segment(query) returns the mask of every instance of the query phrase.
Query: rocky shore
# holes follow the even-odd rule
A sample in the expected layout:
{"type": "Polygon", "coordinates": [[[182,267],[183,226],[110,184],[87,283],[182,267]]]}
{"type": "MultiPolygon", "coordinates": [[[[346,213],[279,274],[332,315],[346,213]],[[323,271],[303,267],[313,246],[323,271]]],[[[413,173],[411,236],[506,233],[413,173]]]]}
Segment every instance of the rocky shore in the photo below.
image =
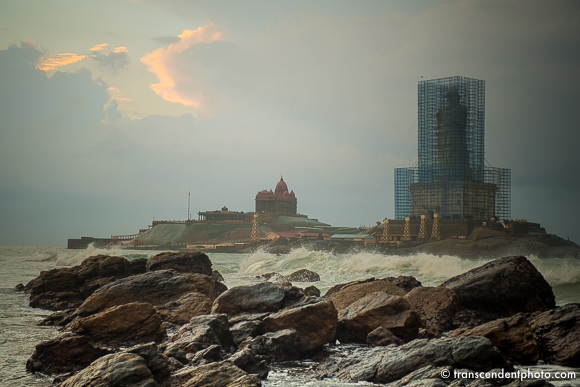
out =
{"type": "Polygon", "coordinates": [[[286,254],[294,249],[302,247],[312,251],[324,251],[336,254],[349,253],[356,251],[365,251],[391,255],[407,256],[421,253],[439,256],[447,255],[470,259],[485,258],[492,259],[514,255],[534,256],[538,258],[567,258],[580,259],[580,246],[573,242],[552,234],[541,233],[510,236],[502,232],[481,228],[465,239],[446,239],[438,241],[416,242],[406,242],[399,245],[372,244],[366,246],[361,242],[325,240],[310,240],[279,238],[259,248],[266,252],[276,254],[286,254]]]}
{"type": "Polygon", "coordinates": [[[545,381],[522,381],[518,378],[471,377],[453,376],[502,371],[511,373],[516,365],[532,365],[540,362],[580,368],[580,303],[556,307],[552,289],[535,267],[524,256],[511,256],[498,259],[448,280],[437,287],[426,287],[410,276],[377,278],[338,284],[321,296],[314,284],[320,275],[304,269],[285,277],[272,273],[258,277],[254,284],[229,288],[204,253],[161,253],[148,260],[101,255],[86,258],[79,266],[46,271],[26,285],[20,285],[16,288],[30,293],[30,306],[55,311],[40,324],[59,326],[62,334],[54,339],[38,343],[26,366],[28,371],[54,375],[54,386],[259,386],[268,376],[272,363],[308,359],[315,362],[315,378],[348,382],[369,382],[397,386],[529,386],[551,385],[545,381]]]}

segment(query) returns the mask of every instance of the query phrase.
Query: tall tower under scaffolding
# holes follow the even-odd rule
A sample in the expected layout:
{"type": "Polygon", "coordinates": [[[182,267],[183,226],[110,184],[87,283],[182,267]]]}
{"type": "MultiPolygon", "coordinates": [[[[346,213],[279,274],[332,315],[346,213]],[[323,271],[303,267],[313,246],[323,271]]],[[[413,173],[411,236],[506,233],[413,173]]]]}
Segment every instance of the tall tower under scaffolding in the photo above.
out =
{"type": "Polygon", "coordinates": [[[429,219],[433,219],[435,213],[439,213],[441,219],[462,219],[487,220],[494,218],[501,220],[509,219],[511,210],[511,169],[491,167],[485,164],[485,81],[459,76],[420,81],[418,85],[418,161],[414,167],[395,169],[395,218],[401,220],[408,216],[417,220],[424,214],[429,219]]]}

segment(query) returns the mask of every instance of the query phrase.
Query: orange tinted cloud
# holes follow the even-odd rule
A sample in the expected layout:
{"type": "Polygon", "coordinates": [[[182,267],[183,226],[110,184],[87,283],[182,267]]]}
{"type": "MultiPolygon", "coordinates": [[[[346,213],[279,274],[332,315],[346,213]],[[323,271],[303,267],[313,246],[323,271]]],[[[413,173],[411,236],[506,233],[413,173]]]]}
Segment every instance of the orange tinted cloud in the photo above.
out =
{"type": "Polygon", "coordinates": [[[39,60],[36,66],[37,69],[44,71],[50,71],[55,69],[58,67],[64,66],[78,62],[90,56],[88,55],[81,55],[73,53],[60,53],[55,55],[44,57],[39,60]]]}
{"type": "Polygon", "coordinates": [[[118,46],[120,47],[116,47],[113,49],[113,53],[117,53],[126,52],[124,53],[128,52],[128,51],[127,47],[123,46],[118,46]]]}
{"type": "Polygon", "coordinates": [[[89,50],[92,51],[100,51],[104,49],[110,45],[106,43],[102,43],[94,46],[89,50]]]}
{"type": "Polygon", "coordinates": [[[149,86],[158,95],[169,102],[178,103],[188,106],[199,107],[203,101],[203,97],[200,91],[192,90],[186,94],[177,89],[177,78],[189,80],[186,74],[180,73],[176,65],[180,59],[180,55],[193,45],[221,40],[222,34],[217,28],[216,24],[211,23],[195,30],[184,30],[182,34],[178,35],[179,41],[170,45],[166,48],[160,48],[146,54],[141,58],[141,62],[147,66],[148,70],[158,78],[159,82],[149,86]]]}
{"type": "Polygon", "coordinates": [[[111,86],[106,89],[109,93],[111,99],[117,101],[129,102],[133,100],[132,99],[128,97],[122,95],[119,88],[117,87],[111,86]]]}

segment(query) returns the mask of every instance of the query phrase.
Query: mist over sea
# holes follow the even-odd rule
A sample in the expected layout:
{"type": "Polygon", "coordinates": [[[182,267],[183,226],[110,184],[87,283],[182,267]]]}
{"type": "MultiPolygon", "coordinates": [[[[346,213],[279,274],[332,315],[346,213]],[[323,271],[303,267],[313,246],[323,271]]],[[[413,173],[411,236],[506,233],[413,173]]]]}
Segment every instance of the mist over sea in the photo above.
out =
{"type": "MultiPolygon", "coordinates": [[[[35,324],[52,312],[28,307],[28,296],[24,293],[15,291],[14,287],[19,283],[25,284],[44,270],[60,267],[79,265],[86,257],[98,254],[119,255],[131,259],[153,256],[162,251],[141,251],[114,249],[69,250],[59,246],[10,246],[2,245],[0,252],[0,385],[21,386],[49,386],[53,377],[30,374],[25,371],[26,362],[39,342],[60,335],[55,327],[40,327],[35,324]]],[[[277,255],[261,252],[250,254],[208,254],[214,266],[224,277],[227,287],[255,283],[257,275],[273,272],[285,275],[304,267],[321,275],[321,281],[314,283],[295,283],[301,287],[314,285],[320,289],[322,294],[335,284],[356,280],[404,275],[412,275],[426,286],[437,286],[449,278],[481,265],[490,260],[465,259],[449,256],[440,257],[424,254],[402,257],[363,252],[336,255],[329,253],[297,249],[289,254],[277,255]]],[[[541,258],[530,256],[530,260],[552,286],[558,305],[580,301],[580,262],[572,259],[541,258]]],[[[295,366],[275,366],[264,386],[347,386],[360,384],[312,380],[307,371],[310,366],[306,361],[295,366]]]]}

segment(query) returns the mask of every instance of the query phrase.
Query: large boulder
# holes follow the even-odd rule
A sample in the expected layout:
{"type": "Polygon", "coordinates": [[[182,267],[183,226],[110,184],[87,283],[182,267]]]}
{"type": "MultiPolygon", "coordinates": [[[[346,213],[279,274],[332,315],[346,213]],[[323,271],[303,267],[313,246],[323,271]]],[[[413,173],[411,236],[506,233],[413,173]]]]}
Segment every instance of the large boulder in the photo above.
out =
{"type": "Polygon", "coordinates": [[[90,315],[114,306],[135,302],[146,302],[156,306],[165,304],[171,301],[179,299],[183,294],[197,292],[204,294],[209,298],[213,300],[213,290],[214,284],[211,276],[200,274],[194,274],[178,273],[172,270],[160,270],[123,278],[102,287],[85,300],[78,310],[80,316],[90,315]]]}
{"type": "Polygon", "coordinates": [[[176,300],[167,303],[156,308],[162,320],[175,324],[187,324],[193,317],[210,313],[213,302],[210,298],[203,294],[198,292],[193,292],[184,294],[176,300]]]}
{"type": "Polygon", "coordinates": [[[220,295],[214,302],[212,308],[212,313],[224,313],[230,316],[234,316],[238,314],[245,313],[275,312],[285,307],[295,303],[305,296],[298,288],[292,287],[288,287],[268,282],[245,286],[239,286],[229,289],[220,295]]]}
{"type": "Polygon", "coordinates": [[[343,286],[340,290],[335,292],[327,297],[335,306],[338,311],[342,310],[350,305],[354,302],[370,294],[377,292],[382,292],[393,295],[402,296],[406,294],[406,291],[402,289],[390,282],[382,280],[359,283],[351,283],[353,284],[343,286]]]}
{"type": "Polygon", "coordinates": [[[524,256],[512,256],[495,260],[445,281],[441,286],[455,291],[459,297],[462,307],[474,310],[487,316],[488,320],[504,317],[508,317],[520,312],[533,312],[543,309],[555,307],[555,298],[550,286],[533,265],[524,256]]]}
{"type": "Polygon", "coordinates": [[[536,340],[526,317],[522,313],[509,318],[495,320],[468,330],[464,329],[459,329],[448,333],[446,337],[460,337],[479,336],[489,338],[492,344],[500,350],[506,359],[519,364],[535,364],[538,359],[538,346],[536,340]]]}
{"type": "Polygon", "coordinates": [[[381,279],[377,279],[373,277],[363,280],[358,280],[340,284],[335,285],[328,290],[324,296],[325,297],[329,297],[333,294],[347,287],[360,284],[373,282],[378,281],[382,281],[390,283],[400,288],[406,293],[416,287],[422,286],[420,282],[411,276],[400,276],[396,277],[388,277],[381,279]]]}
{"type": "Polygon", "coordinates": [[[552,310],[534,314],[529,317],[530,324],[535,334],[539,346],[540,358],[547,362],[572,367],[580,367],[580,304],[575,303],[564,305],[552,310]]]}
{"type": "Polygon", "coordinates": [[[194,367],[186,367],[175,373],[170,385],[172,387],[257,387],[261,386],[261,382],[259,378],[253,375],[249,375],[244,371],[236,366],[232,362],[226,361],[222,361],[194,367]]]}
{"type": "Polygon", "coordinates": [[[31,357],[27,362],[26,367],[27,371],[32,372],[41,372],[47,374],[64,373],[77,371],[84,368],[100,357],[110,353],[106,350],[94,347],[86,336],[81,336],[71,333],[66,333],[58,337],[38,344],[37,343],[35,351],[31,357]]]}
{"type": "Polygon", "coordinates": [[[209,347],[212,345],[220,345],[225,351],[230,351],[234,344],[232,336],[229,330],[229,325],[227,315],[223,314],[211,314],[193,317],[188,324],[182,326],[171,338],[172,343],[187,353],[193,353],[209,347]]]}
{"type": "Polygon", "coordinates": [[[417,337],[418,331],[421,324],[418,314],[412,310],[409,304],[403,297],[390,295],[380,291],[369,294],[339,311],[338,316],[338,339],[342,342],[365,342],[369,333],[379,327],[388,329],[403,341],[407,342],[417,337]]]}
{"type": "Polygon", "coordinates": [[[112,345],[119,343],[123,344],[130,343],[135,341],[140,342],[159,340],[165,335],[165,330],[161,325],[161,319],[152,305],[148,303],[144,303],[135,302],[132,303],[114,306],[103,311],[87,317],[77,319],[69,324],[68,329],[75,333],[88,336],[94,340],[112,345]]]}
{"type": "Polygon", "coordinates": [[[126,258],[118,256],[96,255],[84,259],[80,265],[78,272],[79,278],[83,281],[99,278],[114,277],[125,277],[133,274],[132,272],[131,263],[126,258]]]}
{"type": "Polygon", "coordinates": [[[453,319],[456,313],[461,307],[459,299],[455,291],[446,288],[436,287],[416,287],[404,296],[410,305],[412,309],[416,311],[424,322],[425,327],[439,333],[445,332],[453,327],[453,319]]]}
{"type": "Polygon", "coordinates": [[[300,340],[299,351],[304,352],[313,350],[327,343],[335,341],[336,335],[336,329],[338,321],[337,312],[333,304],[326,300],[314,299],[310,302],[293,307],[289,307],[268,316],[263,320],[260,329],[262,333],[274,332],[286,329],[290,329],[294,330],[298,333],[300,340]]]}
{"type": "Polygon", "coordinates": [[[121,352],[102,357],[98,359],[85,369],[65,380],[60,387],[102,387],[145,386],[149,387],[158,386],[144,358],[136,354],[121,352]]]}
{"type": "Polygon", "coordinates": [[[278,362],[296,360],[300,358],[300,337],[297,331],[292,329],[284,329],[279,331],[267,333],[253,338],[249,338],[240,345],[239,352],[249,348],[256,354],[266,356],[270,362],[278,362]]]}
{"type": "Polygon", "coordinates": [[[167,270],[170,269],[183,273],[194,273],[212,276],[212,264],[208,256],[201,252],[163,252],[149,259],[146,266],[147,271],[167,270]]]}
{"type": "Polygon", "coordinates": [[[331,377],[351,382],[365,381],[375,383],[389,383],[400,379],[423,367],[430,365],[441,367],[448,366],[455,368],[464,368],[476,371],[487,371],[494,368],[504,368],[509,371],[509,365],[498,350],[487,338],[479,337],[464,337],[466,338],[424,339],[419,339],[398,347],[393,346],[368,348],[364,347],[359,347],[348,353],[332,353],[319,367],[318,377],[331,377]]]}
{"type": "Polygon", "coordinates": [[[85,259],[80,265],[70,268],[61,268],[43,272],[36,278],[28,283],[25,289],[30,291],[30,306],[40,308],[52,310],[61,310],[78,307],[89,296],[97,289],[120,278],[132,275],[132,268],[130,262],[123,257],[103,255],[96,255],[85,259]]]}
{"type": "Polygon", "coordinates": [[[83,301],[79,288],[82,283],[75,268],[61,268],[41,272],[39,276],[28,283],[25,287],[30,290],[30,306],[32,307],[56,311],[78,307],[83,301]]]}

